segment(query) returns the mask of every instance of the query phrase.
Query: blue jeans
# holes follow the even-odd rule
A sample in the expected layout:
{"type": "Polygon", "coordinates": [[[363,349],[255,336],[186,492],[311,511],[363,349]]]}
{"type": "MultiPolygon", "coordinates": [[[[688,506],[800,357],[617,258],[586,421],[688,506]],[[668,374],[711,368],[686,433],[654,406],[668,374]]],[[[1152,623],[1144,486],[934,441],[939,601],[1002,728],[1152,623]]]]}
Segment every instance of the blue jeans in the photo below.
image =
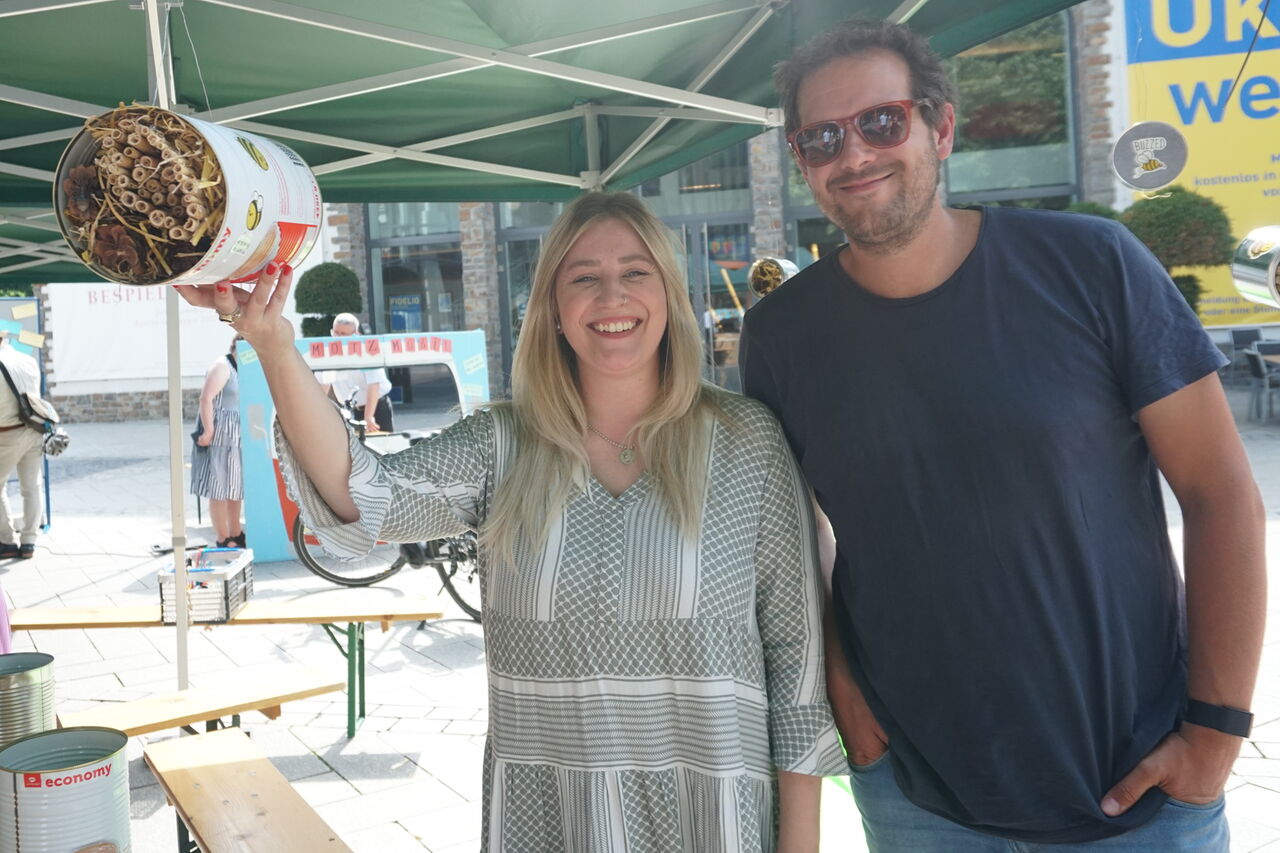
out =
{"type": "Polygon", "coordinates": [[[870,853],[1058,853],[1076,851],[1106,853],[1228,853],[1229,833],[1224,811],[1224,797],[1209,805],[1194,805],[1171,800],[1147,823],[1126,833],[1097,841],[1071,844],[1049,844],[1009,840],[970,829],[933,814],[911,803],[902,793],[894,779],[888,752],[866,766],[851,765],[851,786],[861,815],[870,853]]]}

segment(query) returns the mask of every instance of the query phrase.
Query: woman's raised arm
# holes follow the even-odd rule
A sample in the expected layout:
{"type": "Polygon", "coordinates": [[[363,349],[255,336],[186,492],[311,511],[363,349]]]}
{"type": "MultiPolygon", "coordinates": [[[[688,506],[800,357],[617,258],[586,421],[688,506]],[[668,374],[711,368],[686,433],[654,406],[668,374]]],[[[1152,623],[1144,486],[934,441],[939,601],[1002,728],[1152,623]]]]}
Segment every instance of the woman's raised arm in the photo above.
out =
{"type": "Polygon", "coordinates": [[[351,468],[347,432],[336,409],[329,402],[294,344],[294,327],[282,314],[293,283],[293,269],[287,265],[270,264],[263,270],[251,292],[225,281],[210,285],[175,286],[181,296],[194,306],[211,309],[240,333],[253,348],[262,365],[282,431],[292,447],[298,463],[335,515],[347,523],[359,519],[359,512],[351,498],[347,483],[351,468]]]}

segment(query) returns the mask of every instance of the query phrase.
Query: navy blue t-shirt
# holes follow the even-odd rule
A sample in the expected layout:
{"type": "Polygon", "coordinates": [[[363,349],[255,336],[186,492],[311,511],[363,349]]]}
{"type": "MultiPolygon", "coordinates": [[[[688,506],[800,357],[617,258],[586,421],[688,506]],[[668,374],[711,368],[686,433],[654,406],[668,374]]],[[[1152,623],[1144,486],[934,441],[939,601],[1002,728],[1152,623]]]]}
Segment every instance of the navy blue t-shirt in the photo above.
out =
{"type": "Polygon", "coordinates": [[[748,311],[740,343],[744,390],[776,411],[839,542],[834,587],[836,622],[854,675],[888,735],[895,778],[911,802],[961,824],[1009,838],[1049,842],[1080,842],[1115,835],[1150,820],[1166,798],[1155,789],[1120,818],[1105,817],[1098,804],[1105,792],[1175,727],[1186,684],[1182,583],[1169,543],[1156,468],[1134,416],[1139,410],[1218,369],[1225,361],[1154,256],[1123,227],[1100,217],[988,207],[975,248],[949,280],[921,296],[890,300],[861,289],[830,253],[748,311]]]}

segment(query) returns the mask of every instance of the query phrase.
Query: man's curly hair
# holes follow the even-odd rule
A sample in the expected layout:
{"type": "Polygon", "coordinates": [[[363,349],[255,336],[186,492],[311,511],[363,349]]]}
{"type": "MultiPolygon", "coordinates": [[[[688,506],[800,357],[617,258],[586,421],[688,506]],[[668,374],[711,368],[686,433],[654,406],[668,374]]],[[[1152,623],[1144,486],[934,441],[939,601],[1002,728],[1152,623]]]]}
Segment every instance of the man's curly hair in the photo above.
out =
{"type": "Polygon", "coordinates": [[[923,118],[930,127],[936,127],[943,104],[956,102],[956,92],[942,59],[929,45],[926,39],[904,26],[883,21],[854,18],[843,22],[813,38],[796,50],[792,56],[775,67],[774,81],[785,117],[785,131],[789,134],[800,127],[798,104],[798,90],[807,77],[834,60],[876,49],[883,49],[899,55],[910,69],[912,98],[923,102],[920,107],[923,118]]]}

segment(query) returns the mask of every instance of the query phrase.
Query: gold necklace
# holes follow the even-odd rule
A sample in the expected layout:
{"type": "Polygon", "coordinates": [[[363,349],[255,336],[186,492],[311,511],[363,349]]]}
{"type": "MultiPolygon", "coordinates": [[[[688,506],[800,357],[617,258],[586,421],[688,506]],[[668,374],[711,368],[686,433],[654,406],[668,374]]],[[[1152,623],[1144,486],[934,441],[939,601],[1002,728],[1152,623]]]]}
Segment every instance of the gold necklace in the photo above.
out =
{"type": "Polygon", "coordinates": [[[609,444],[619,449],[618,459],[622,464],[631,465],[635,458],[635,445],[625,445],[615,441],[588,424],[587,426],[588,430],[595,434],[609,444]]]}

